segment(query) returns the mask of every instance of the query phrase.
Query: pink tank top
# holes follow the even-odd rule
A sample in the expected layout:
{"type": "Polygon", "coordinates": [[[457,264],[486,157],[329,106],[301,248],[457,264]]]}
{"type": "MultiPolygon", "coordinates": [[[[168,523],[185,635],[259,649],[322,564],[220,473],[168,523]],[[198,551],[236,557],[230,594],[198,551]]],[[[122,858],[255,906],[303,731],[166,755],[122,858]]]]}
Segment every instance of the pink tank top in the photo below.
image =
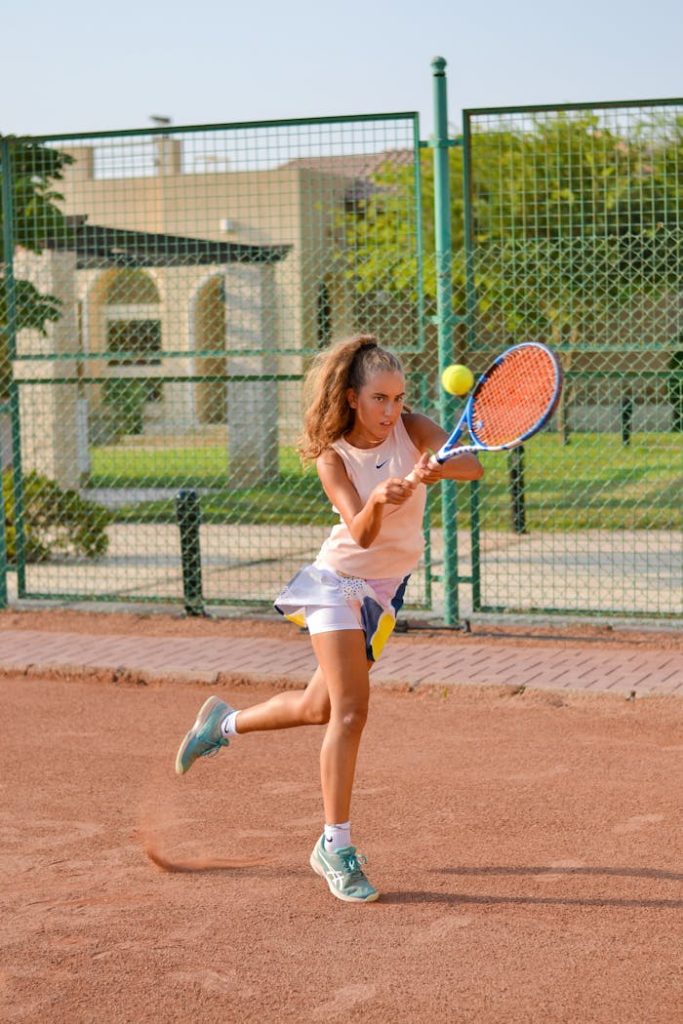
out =
{"type": "MultiPolygon", "coordinates": [[[[315,562],[347,575],[368,579],[401,578],[415,569],[424,548],[422,524],[426,498],[426,486],[419,484],[409,499],[402,506],[384,505],[381,531],[369,548],[362,548],[354,541],[344,521],[333,527],[329,537],[322,546],[315,562]]],[[[330,445],[341,457],[346,470],[362,501],[366,501],[377,484],[391,477],[404,477],[411,471],[421,454],[410,438],[402,418],[399,418],[392,432],[382,444],[372,449],[358,449],[342,438],[330,445]]]]}

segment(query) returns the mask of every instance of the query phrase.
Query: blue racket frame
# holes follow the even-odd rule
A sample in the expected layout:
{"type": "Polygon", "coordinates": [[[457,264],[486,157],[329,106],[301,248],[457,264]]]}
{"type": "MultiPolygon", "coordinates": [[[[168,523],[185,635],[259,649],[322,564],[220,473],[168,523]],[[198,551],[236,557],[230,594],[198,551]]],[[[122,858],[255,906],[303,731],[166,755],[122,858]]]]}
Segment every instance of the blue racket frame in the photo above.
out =
{"type": "Polygon", "coordinates": [[[538,342],[522,342],[508,349],[499,355],[481,376],[476,385],[455,428],[445,443],[433,457],[440,465],[461,452],[492,451],[502,451],[511,450],[519,446],[536,433],[547,423],[555,411],[561,395],[563,380],[562,369],[557,355],[545,344],[538,342]],[[501,445],[491,446],[477,438],[476,425],[472,422],[477,394],[495,368],[507,359],[513,352],[531,347],[541,349],[549,358],[555,370],[555,386],[553,396],[542,416],[520,436],[501,445]],[[465,428],[476,443],[470,445],[458,446],[456,444],[465,428]]]}

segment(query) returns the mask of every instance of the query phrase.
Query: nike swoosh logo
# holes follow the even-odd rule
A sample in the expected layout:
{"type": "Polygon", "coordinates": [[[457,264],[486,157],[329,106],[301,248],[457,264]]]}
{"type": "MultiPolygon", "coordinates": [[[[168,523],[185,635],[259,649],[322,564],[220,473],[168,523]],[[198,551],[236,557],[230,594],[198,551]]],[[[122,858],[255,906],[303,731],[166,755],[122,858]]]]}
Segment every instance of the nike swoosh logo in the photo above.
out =
{"type": "Polygon", "coordinates": [[[376,464],[376,468],[378,469],[381,469],[389,460],[390,459],[385,459],[382,463],[378,464],[376,464]]]}

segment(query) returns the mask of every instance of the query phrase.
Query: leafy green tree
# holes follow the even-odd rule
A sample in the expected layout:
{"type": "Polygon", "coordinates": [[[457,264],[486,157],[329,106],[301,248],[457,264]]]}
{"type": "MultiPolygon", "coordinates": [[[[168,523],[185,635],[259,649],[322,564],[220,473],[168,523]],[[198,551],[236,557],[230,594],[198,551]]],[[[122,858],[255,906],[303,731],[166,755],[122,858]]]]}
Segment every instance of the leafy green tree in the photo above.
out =
{"type": "Polygon", "coordinates": [[[475,146],[473,165],[477,285],[481,313],[497,309],[511,333],[533,331],[538,336],[574,342],[597,328],[608,310],[622,307],[636,292],[656,295],[672,285],[680,259],[679,221],[682,195],[680,174],[671,176],[672,151],[681,153],[680,127],[670,125],[653,146],[651,125],[637,125],[627,137],[602,127],[596,115],[561,115],[535,124],[533,129],[503,138],[498,133],[475,146]],[[487,177],[498,174],[497,186],[488,188],[487,177]],[[504,156],[492,160],[492,142],[504,156]]]}
{"type": "MultiPolygon", "coordinates": [[[[416,246],[414,171],[412,164],[398,164],[389,160],[374,176],[369,193],[350,202],[341,221],[339,237],[347,272],[359,295],[380,291],[415,300],[417,287],[418,257],[416,246]]],[[[428,301],[436,298],[436,269],[431,255],[434,251],[434,224],[432,214],[434,199],[434,183],[431,152],[424,150],[420,152],[421,201],[424,214],[422,224],[424,293],[428,301]]],[[[449,172],[452,201],[453,248],[456,265],[454,284],[460,297],[464,298],[464,263],[461,256],[464,245],[464,206],[462,192],[462,154],[460,150],[452,150],[449,172]]]]}
{"type": "MultiPolygon", "coordinates": [[[[9,173],[14,211],[14,236],[16,244],[34,253],[41,253],[47,239],[66,234],[66,221],[58,205],[62,197],[53,187],[53,183],[61,179],[63,168],[74,160],[68,155],[41,144],[9,137],[11,156],[11,169],[9,173]]],[[[14,299],[18,327],[36,329],[45,335],[47,323],[60,319],[60,302],[55,296],[41,293],[29,280],[15,280],[14,299]]],[[[0,206],[0,397],[6,397],[11,375],[7,332],[9,296],[6,277],[4,273],[5,260],[3,230],[3,212],[0,206]]],[[[5,187],[9,169],[0,163],[0,179],[5,187]]]]}
{"type": "MultiPolygon", "coordinates": [[[[622,132],[605,127],[594,113],[559,113],[511,127],[490,128],[473,136],[471,177],[473,234],[473,273],[477,299],[476,320],[482,331],[506,332],[513,337],[531,336],[573,344],[598,331],[609,311],[619,309],[637,293],[654,296],[679,285],[682,250],[680,224],[683,211],[683,119],[660,111],[622,132]]],[[[348,273],[360,293],[382,290],[396,297],[414,294],[417,268],[410,222],[401,214],[413,189],[412,167],[387,165],[375,177],[373,190],[345,213],[342,246],[348,273]]],[[[461,313],[465,308],[464,199],[462,189],[462,149],[449,150],[450,168],[454,304],[461,313]]],[[[433,253],[433,177],[431,153],[421,152],[424,253],[433,253]]],[[[424,293],[433,300],[436,294],[435,266],[425,257],[424,293]]]]}

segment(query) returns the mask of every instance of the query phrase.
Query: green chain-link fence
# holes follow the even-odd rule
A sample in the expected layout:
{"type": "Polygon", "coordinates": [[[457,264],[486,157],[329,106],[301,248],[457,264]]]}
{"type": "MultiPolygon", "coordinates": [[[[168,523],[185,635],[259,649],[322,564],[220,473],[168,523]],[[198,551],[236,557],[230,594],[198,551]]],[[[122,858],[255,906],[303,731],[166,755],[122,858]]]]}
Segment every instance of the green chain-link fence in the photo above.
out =
{"type": "MultiPolygon", "coordinates": [[[[362,329],[376,332],[404,355],[415,393],[435,388],[436,371],[428,356],[422,309],[418,126],[414,113],[206,128],[3,141],[5,259],[9,277],[5,353],[14,356],[12,379],[6,357],[5,488],[10,552],[21,597],[177,600],[183,596],[178,515],[186,519],[190,535],[200,515],[201,593],[206,603],[251,604],[267,602],[303,561],[313,558],[333,518],[313,470],[301,468],[295,449],[301,418],[301,380],[308,362],[331,338],[362,329]],[[400,235],[401,257],[412,260],[410,284],[396,297],[362,275],[370,260],[376,273],[390,277],[396,245],[385,245],[365,218],[371,196],[383,195],[400,235]]],[[[429,569],[418,573],[411,595],[415,605],[429,605],[429,569]]],[[[199,599],[199,565],[188,578],[196,605],[199,599]]]]}
{"type": "Polygon", "coordinates": [[[411,113],[0,141],[4,269],[0,316],[0,419],[7,549],[19,597],[255,605],[269,602],[289,575],[314,556],[333,519],[313,470],[301,468],[294,449],[301,418],[301,381],[310,357],[333,338],[359,330],[374,332],[404,356],[413,406],[443,419],[455,414],[457,404],[437,390],[439,367],[457,359],[481,371],[493,353],[521,339],[545,340],[561,352],[567,380],[563,406],[550,429],[517,454],[487,456],[485,480],[430,502],[425,562],[411,582],[410,603],[456,618],[471,611],[535,609],[670,615],[681,614],[681,473],[683,469],[683,307],[682,286],[683,123],[680,103],[465,112],[463,137],[448,140],[442,96],[436,140],[421,142],[417,115],[411,113]]]}
{"type": "Polygon", "coordinates": [[[460,301],[467,312],[460,340],[472,364],[484,363],[492,351],[526,338],[545,340],[561,354],[565,375],[564,398],[554,430],[503,461],[486,458],[488,474],[481,501],[480,607],[679,615],[683,607],[681,523],[683,501],[683,101],[465,112],[464,153],[469,215],[463,221],[463,254],[460,301]]]}

